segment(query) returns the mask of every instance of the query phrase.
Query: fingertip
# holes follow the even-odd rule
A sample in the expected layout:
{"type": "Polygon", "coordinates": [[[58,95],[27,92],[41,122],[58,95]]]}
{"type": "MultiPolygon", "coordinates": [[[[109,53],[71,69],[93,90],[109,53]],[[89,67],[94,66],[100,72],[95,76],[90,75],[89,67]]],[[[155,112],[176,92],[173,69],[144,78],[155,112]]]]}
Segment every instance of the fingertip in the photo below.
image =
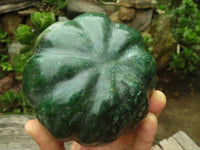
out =
{"type": "Polygon", "coordinates": [[[25,124],[24,128],[27,133],[32,137],[34,137],[33,133],[32,135],[34,128],[33,130],[34,127],[33,126],[35,123],[36,119],[32,119],[34,120],[30,120],[25,124]]]}
{"type": "Polygon", "coordinates": [[[160,114],[163,110],[166,105],[166,98],[165,94],[161,91],[157,90],[155,90],[152,94],[149,100],[149,111],[157,116],[161,115],[160,114]]]}
{"type": "Polygon", "coordinates": [[[157,117],[152,113],[148,113],[148,114],[141,124],[140,125],[138,129],[137,135],[137,139],[136,137],[135,142],[134,149],[145,150],[150,149],[154,140],[158,125],[157,117]]]}
{"type": "Polygon", "coordinates": [[[31,120],[26,123],[24,129],[25,127],[26,132],[36,141],[40,148],[40,150],[62,150],[66,149],[64,147],[64,143],[59,141],[52,136],[50,134],[46,128],[36,119],[32,120],[31,120]]]}
{"type": "Polygon", "coordinates": [[[155,131],[157,130],[157,126],[158,122],[157,117],[152,113],[148,113],[146,117],[143,121],[140,127],[144,132],[155,131]]]}
{"type": "Polygon", "coordinates": [[[159,100],[162,101],[163,104],[166,104],[166,100],[167,100],[166,96],[162,91],[158,90],[156,90],[155,93],[158,97],[159,95],[159,100]]]}

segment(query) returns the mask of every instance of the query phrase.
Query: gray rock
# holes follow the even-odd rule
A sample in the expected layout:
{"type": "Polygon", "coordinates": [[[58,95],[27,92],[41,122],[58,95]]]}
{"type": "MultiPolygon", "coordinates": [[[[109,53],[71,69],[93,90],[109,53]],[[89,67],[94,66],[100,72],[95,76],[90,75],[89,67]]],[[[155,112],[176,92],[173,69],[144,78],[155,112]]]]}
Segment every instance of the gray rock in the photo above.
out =
{"type": "Polygon", "coordinates": [[[94,13],[106,14],[105,10],[100,6],[93,2],[92,2],[85,0],[69,0],[67,7],[67,15],[71,17],[70,18],[80,14],[83,13],[91,12],[94,13]]]}
{"type": "Polygon", "coordinates": [[[115,12],[111,15],[110,16],[111,20],[118,23],[119,22],[127,24],[139,31],[142,32],[146,31],[150,26],[153,14],[153,9],[139,9],[124,7],[121,6],[119,10],[115,12]]]}
{"type": "Polygon", "coordinates": [[[155,8],[157,4],[157,1],[155,0],[117,0],[117,4],[121,6],[128,7],[134,7],[138,9],[144,9],[155,8]]]}
{"type": "Polygon", "coordinates": [[[34,8],[29,8],[29,9],[18,11],[18,14],[22,16],[30,16],[31,14],[36,12],[38,10],[34,8]]]}
{"type": "Polygon", "coordinates": [[[20,54],[20,50],[25,46],[20,43],[14,40],[12,42],[8,44],[8,49],[9,61],[12,65],[14,56],[20,54]]]}
{"type": "Polygon", "coordinates": [[[119,8],[119,16],[120,20],[126,21],[130,21],[131,20],[135,17],[136,11],[134,8],[123,7],[123,6],[119,8]]]}
{"type": "Polygon", "coordinates": [[[112,20],[112,21],[116,23],[120,23],[121,21],[119,17],[119,11],[117,11],[115,12],[108,17],[112,20]]]}
{"type": "Polygon", "coordinates": [[[130,24],[132,27],[141,32],[147,29],[149,26],[151,22],[153,13],[153,9],[146,9],[144,10],[137,10],[134,18],[130,24]]]}
{"type": "Polygon", "coordinates": [[[0,116],[0,149],[3,150],[39,150],[39,148],[38,146],[32,138],[25,132],[24,127],[25,123],[29,120],[34,118],[31,116],[9,115],[7,116],[0,116]]]}
{"type": "Polygon", "coordinates": [[[28,8],[34,6],[38,5],[40,3],[39,1],[31,0],[0,0],[0,14],[9,13],[9,12],[13,12],[28,8]]]}
{"type": "Polygon", "coordinates": [[[172,55],[176,50],[176,47],[177,43],[174,38],[172,33],[171,32],[170,24],[170,20],[166,14],[161,14],[163,15],[159,15],[153,19],[151,28],[149,32],[152,36],[153,40],[152,44],[153,48],[153,54],[156,59],[157,65],[157,69],[160,70],[164,68],[168,65],[172,55]]]}
{"type": "Polygon", "coordinates": [[[23,45],[20,43],[14,40],[9,44],[8,45],[8,53],[9,55],[13,55],[14,54],[15,55],[20,54],[20,49],[25,45],[23,45]]]}
{"type": "Polygon", "coordinates": [[[137,1],[136,2],[135,7],[138,9],[142,9],[155,8],[157,4],[157,1],[155,0],[139,0],[137,1]]]}

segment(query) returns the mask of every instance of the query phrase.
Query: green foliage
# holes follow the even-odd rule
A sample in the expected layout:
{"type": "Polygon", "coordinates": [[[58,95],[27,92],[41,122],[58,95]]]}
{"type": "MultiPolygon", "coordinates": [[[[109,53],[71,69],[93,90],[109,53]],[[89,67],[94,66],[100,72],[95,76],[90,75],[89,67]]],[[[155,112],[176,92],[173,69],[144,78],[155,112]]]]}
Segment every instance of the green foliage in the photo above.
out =
{"type": "Polygon", "coordinates": [[[14,101],[17,94],[11,91],[7,91],[6,93],[5,91],[5,94],[0,96],[0,97],[1,102],[0,100],[1,104],[12,104],[14,101]]]}
{"type": "Polygon", "coordinates": [[[26,62],[32,55],[31,51],[30,51],[17,55],[15,55],[13,59],[14,66],[13,67],[16,72],[18,72],[23,73],[23,72],[26,62]]]}
{"type": "Polygon", "coordinates": [[[67,5],[68,1],[69,0],[56,0],[55,3],[57,7],[62,9],[63,8],[67,5]]]}
{"type": "Polygon", "coordinates": [[[186,75],[190,75],[194,73],[200,73],[197,69],[199,69],[200,59],[199,55],[191,49],[187,48],[184,48],[182,52],[175,54],[173,54],[173,60],[174,61],[170,62],[170,67],[176,70],[183,70],[185,76],[186,75]]]}
{"type": "Polygon", "coordinates": [[[149,51],[151,54],[153,50],[153,45],[152,47],[151,43],[153,40],[149,35],[145,35],[144,37],[143,35],[144,46],[145,50],[149,51]]]}
{"type": "Polygon", "coordinates": [[[100,0],[98,1],[110,2],[117,2],[117,0],[100,0]]]}
{"type": "Polygon", "coordinates": [[[58,6],[57,7],[61,9],[65,7],[67,5],[68,1],[69,0],[42,0],[43,2],[48,3],[54,5],[58,6]]]}
{"type": "Polygon", "coordinates": [[[31,15],[31,20],[33,24],[40,32],[47,28],[49,25],[53,24],[56,20],[55,21],[55,16],[53,12],[48,12],[50,13],[45,12],[39,13],[41,12],[36,12],[32,14],[31,15]]]}
{"type": "MultiPolygon", "coordinates": [[[[26,101],[26,100],[22,91],[18,94],[14,92],[10,91],[6,91],[4,95],[0,95],[0,112],[5,113],[12,112],[10,113],[19,114],[33,114],[33,111],[31,107],[26,101]]],[[[8,58],[8,55],[2,54],[0,54],[1,57],[0,62],[0,66],[2,69],[2,70],[7,72],[12,71],[19,72],[23,72],[24,66],[26,62],[27,59],[31,56],[31,52],[30,51],[23,54],[21,54],[14,56],[14,66],[13,66],[8,62],[6,62],[8,58]]]]}
{"type": "Polygon", "coordinates": [[[0,59],[1,61],[5,61],[8,57],[8,55],[2,54],[0,54],[1,58],[0,59]]]}
{"type": "Polygon", "coordinates": [[[33,28],[27,25],[20,24],[16,30],[14,32],[16,40],[20,42],[21,44],[28,45],[32,45],[34,42],[35,37],[34,30],[33,28]]]}
{"type": "Polygon", "coordinates": [[[171,2],[165,3],[159,3],[158,1],[157,9],[159,9],[163,11],[165,11],[165,13],[169,14],[170,12],[171,2]]]}
{"type": "Polygon", "coordinates": [[[35,40],[40,33],[50,25],[55,22],[55,16],[53,12],[48,13],[44,12],[40,13],[41,12],[36,12],[32,14],[31,15],[31,20],[34,26],[33,27],[26,25],[19,25],[17,29],[14,31],[16,40],[20,42],[20,43],[24,45],[24,47],[20,50],[20,54],[14,56],[13,61],[14,65],[13,66],[14,71],[17,72],[23,73],[24,67],[26,63],[27,59],[31,57],[33,48],[35,43],[35,40]]]}
{"type": "MultiPolygon", "coordinates": [[[[0,69],[5,72],[13,71],[14,72],[18,74],[22,74],[23,73],[26,62],[32,55],[33,48],[35,43],[35,40],[40,33],[50,25],[56,21],[55,16],[53,12],[48,13],[44,12],[40,13],[41,12],[36,12],[31,15],[31,19],[33,26],[31,26],[20,24],[16,30],[14,31],[15,39],[25,46],[20,50],[20,54],[14,56],[13,59],[13,65],[11,65],[8,61],[7,63],[8,57],[8,55],[2,54],[0,54],[0,69]]],[[[0,112],[5,113],[9,113],[9,112],[17,114],[33,114],[33,111],[31,107],[27,102],[24,96],[24,92],[16,93],[11,91],[7,91],[5,94],[0,96],[0,112]]],[[[11,42],[9,41],[11,40],[7,37],[7,33],[0,29],[0,42],[5,43],[11,42]]]]}
{"type": "MultiPolygon", "coordinates": [[[[4,54],[0,54],[0,69],[5,72],[9,72],[13,70],[13,69],[12,65],[8,62],[7,63],[8,55],[4,54]]],[[[8,37],[7,36],[7,32],[6,32],[2,29],[0,27],[0,43],[8,43],[10,42],[10,38],[8,37]]],[[[0,77],[2,77],[1,71],[0,73],[0,77]]]]}
{"type": "Polygon", "coordinates": [[[197,7],[197,5],[192,1],[194,0],[183,0],[181,5],[173,10],[171,12],[171,16],[170,16],[172,28],[172,32],[174,36],[177,41],[181,46],[180,51],[179,53],[173,55],[173,59],[170,64],[170,67],[174,69],[176,71],[183,72],[182,76],[188,77],[192,74],[196,75],[200,74],[199,65],[200,67],[200,47],[199,49],[200,43],[200,12],[197,7]]]}
{"type": "Polygon", "coordinates": [[[10,42],[10,38],[8,37],[7,36],[7,32],[5,32],[1,27],[0,29],[0,43],[9,43],[10,42]]]}
{"type": "Polygon", "coordinates": [[[0,62],[0,66],[4,72],[5,71],[8,72],[13,70],[13,69],[12,65],[8,62],[0,62]]]}
{"type": "Polygon", "coordinates": [[[32,14],[31,15],[31,20],[34,27],[33,27],[26,25],[20,24],[16,30],[14,31],[15,37],[15,39],[21,43],[22,44],[27,46],[25,47],[24,47],[22,51],[25,51],[32,50],[31,46],[32,47],[33,47],[36,37],[45,29],[50,25],[55,22],[55,16],[53,12],[49,12],[49,13],[44,12],[40,13],[41,12],[36,12],[32,14]]]}
{"type": "Polygon", "coordinates": [[[157,8],[161,10],[165,10],[168,9],[168,6],[163,4],[159,4],[158,6],[157,4],[157,8]]]}
{"type": "Polygon", "coordinates": [[[30,45],[25,45],[24,47],[20,49],[20,54],[23,54],[32,50],[33,47],[30,45]]]}
{"type": "Polygon", "coordinates": [[[56,0],[41,0],[44,2],[48,3],[52,3],[56,0]]]}
{"type": "Polygon", "coordinates": [[[3,94],[5,95],[1,95],[0,98],[0,112],[5,113],[12,112],[10,113],[19,114],[33,114],[33,110],[29,103],[26,101],[23,91],[19,92],[19,94],[16,93],[12,91],[8,91],[3,94]],[[1,106],[4,105],[3,107],[1,106]]]}
{"type": "Polygon", "coordinates": [[[193,44],[200,43],[200,12],[197,7],[197,5],[192,1],[194,0],[183,0],[182,4],[177,8],[173,10],[172,9],[171,17],[172,27],[172,31],[177,41],[181,44],[189,47],[193,44]]]}
{"type": "Polygon", "coordinates": [[[8,59],[8,55],[2,54],[0,54],[0,58],[1,56],[0,61],[0,67],[3,71],[8,72],[13,70],[13,69],[12,65],[8,62],[5,61],[8,59]]]}

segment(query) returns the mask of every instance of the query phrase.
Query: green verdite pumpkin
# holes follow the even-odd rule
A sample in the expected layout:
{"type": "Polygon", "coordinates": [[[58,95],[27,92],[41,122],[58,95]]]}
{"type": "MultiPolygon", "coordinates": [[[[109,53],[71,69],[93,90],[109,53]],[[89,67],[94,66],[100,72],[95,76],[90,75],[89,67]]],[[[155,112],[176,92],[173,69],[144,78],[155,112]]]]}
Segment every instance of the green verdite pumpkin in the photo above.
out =
{"type": "Polygon", "coordinates": [[[146,115],[148,111],[148,102],[149,92],[154,88],[155,84],[156,66],[154,58],[148,52],[144,50],[142,37],[138,31],[124,24],[113,23],[107,16],[100,14],[87,13],[81,15],[70,21],[57,22],[49,27],[38,37],[34,54],[28,61],[25,68],[23,79],[23,88],[27,99],[34,108],[36,115],[39,120],[49,131],[56,138],[62,140],[75,140],[81,144],[93,146],[114,141],[125,132],[139,124],[146,115]]]}

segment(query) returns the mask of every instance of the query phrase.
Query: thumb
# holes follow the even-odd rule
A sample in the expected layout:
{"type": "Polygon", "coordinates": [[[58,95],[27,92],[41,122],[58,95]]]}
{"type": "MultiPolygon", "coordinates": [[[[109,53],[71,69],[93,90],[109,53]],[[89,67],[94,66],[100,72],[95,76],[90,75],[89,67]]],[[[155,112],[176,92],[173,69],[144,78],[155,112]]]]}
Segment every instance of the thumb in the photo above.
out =
{"type": "Polygon", "coordinates": [[[48,129],[44,128],[42,124],[36,119],[32,120],[31,120],[26,123],[25,128],[26,132],[33,138],[35,139],[35,140],[38,144],[40,148],[40,150],[65,150],[64,145],[64,143],[59,141],[52,136],[50,134],[47,130],[48,129]]]}

